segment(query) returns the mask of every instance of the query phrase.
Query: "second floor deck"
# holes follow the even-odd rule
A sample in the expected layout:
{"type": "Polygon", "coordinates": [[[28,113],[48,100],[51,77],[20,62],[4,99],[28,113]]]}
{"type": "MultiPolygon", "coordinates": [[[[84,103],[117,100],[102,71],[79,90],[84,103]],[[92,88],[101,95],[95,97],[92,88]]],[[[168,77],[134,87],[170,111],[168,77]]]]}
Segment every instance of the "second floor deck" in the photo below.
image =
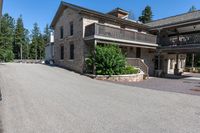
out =
{"type": "Polygon", "coordinates": [[[160,45],[163,46],[175,47],[180,46],[178,47],[182,46],[198,44],[200,45],[200,32],[195,33],[183,34],[182,35],[170,36],[165,38],[161,38],[160,41],[160,45]]]}
{"type": "Polygon", "coordinates": [[[131,43],[129,44],[148,45],[154,47],[159,46],[155,43],[157,43],[157,38],[155,35],[151,35],[151,34],[137,32],[121,28],[112,27],[107,25],[97,23],[93,23],[93,24],[86,26],[85,33],[85,38],[86,40],[95,38],[96,39],[101,39],[110,40],[118,42],[131,43]]]}

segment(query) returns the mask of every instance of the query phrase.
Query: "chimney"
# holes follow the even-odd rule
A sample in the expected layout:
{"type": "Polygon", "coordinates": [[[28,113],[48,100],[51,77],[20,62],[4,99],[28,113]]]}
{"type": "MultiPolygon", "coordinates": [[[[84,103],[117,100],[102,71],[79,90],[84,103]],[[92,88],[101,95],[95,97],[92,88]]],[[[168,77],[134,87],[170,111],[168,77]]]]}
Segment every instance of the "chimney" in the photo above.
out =
{"type": "Polygon", "coordinates": [[[54,33],[52,31],[50,34],[50,43],[54,43],[54,33]]]}
{"type": "Polygon", "coordinates": [[[128,11],[126,11],[120,8],[115,8],[115,9],[108,13],[106,14],[112,15],[119,18],[126,19],[127,19],[129,15],[128,11]]]}

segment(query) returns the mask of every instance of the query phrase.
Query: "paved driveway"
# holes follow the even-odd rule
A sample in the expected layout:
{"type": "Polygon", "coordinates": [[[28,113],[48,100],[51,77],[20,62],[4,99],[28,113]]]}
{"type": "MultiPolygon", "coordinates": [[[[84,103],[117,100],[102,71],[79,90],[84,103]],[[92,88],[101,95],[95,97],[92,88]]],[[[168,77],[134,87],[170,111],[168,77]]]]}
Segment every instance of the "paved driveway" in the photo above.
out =
{"type": "Polygon", "coordinates": [[[160,78],[152,77],[149,79],[142,82],[132,83],[128,82],[118,83],[120,84],[129,85],[127,86],[139,87],[154,90],[164,91],[171,92],[182,93],[187,94],[196,95],[200,96],[200,74],[194,74],[186,73],[188,74],[183,74],[185,75],[181,78],[176,79],[164,78],[160,78]]]}
{"type": "Polygon", "coordinates": [[[200,133],[200,97],[198,96],[151,90],[99,81],[94,80],[66,70],[55,67],[51,67],[43,65],[4,64],[6,65],[0,65],[0,87],[2,90],[3,100],[0,104],[0,116],[2,123],[2,132],[5,133],[200,133]]]}

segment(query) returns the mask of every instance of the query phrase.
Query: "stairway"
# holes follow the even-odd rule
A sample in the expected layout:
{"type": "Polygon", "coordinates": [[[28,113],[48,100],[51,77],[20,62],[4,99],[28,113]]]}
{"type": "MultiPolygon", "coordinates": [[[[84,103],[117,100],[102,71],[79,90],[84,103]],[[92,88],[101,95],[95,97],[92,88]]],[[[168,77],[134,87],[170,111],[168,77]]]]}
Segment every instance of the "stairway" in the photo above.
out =
{"type": "Polygon", "coordinates": [[[142,70],[143,71],[145,75],[144,74],[144,79],[148,78],[149,76],[149,67],[145,64],[143,60],[139,58],[127,58],[127,60],[128,64],[138,68],[142,70]]]}

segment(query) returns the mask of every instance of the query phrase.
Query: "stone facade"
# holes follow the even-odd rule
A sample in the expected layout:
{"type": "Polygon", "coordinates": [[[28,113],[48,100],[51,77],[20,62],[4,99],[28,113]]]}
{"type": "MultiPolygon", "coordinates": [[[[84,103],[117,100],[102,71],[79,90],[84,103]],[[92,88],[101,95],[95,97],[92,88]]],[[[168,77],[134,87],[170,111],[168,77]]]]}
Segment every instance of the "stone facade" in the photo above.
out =
{"type": "MultiPolygon", "coordinates": [[[[85,31],[85,27],[91,24],[96,23],[101,23],[102,20],[96,17],[92,17],[88,15],[79,14],[78,11],[74,10],[70,8],[68,8],[64,10],[62,14],[59,18],[56,24],[54,29],[55,39],[55,47],[54,45],[55,57],[54,55],[55,64],[78,72],[83,74],[84,66],[84,61],[87,56],[93,48],[93,44],[87,44],[84,40],[85,31]],[[70,44],[74,44],[74,59],[70,61],[70,44]],[[73,22],[74,29],[74,33],[71,37],[70,35],[70,23],[73,22]],[[63,27],[64,31],[63,39],[60,38],[60,28],[63,27]],[[64,59],[61,59],[61,49],[62,45],[64,48],[64,59]]],[[[142,49],[142,53],[141,55],[143,60],[149,64],[147,65],[153,66],[151,63],[149,58],[148,49],[142,49]]],[[[131,58],[129,57],[135,58],[135,47],[131,47],[133,48],[127,48],[129,49],[127,54],[129,58],[131,58]]],[[[104,25],[108,25],[114,27],[120,28],[121,26],[120,24],[111,22],[109,21],[104,21],[103,23],[104,25]]],[[[130,28],[129,26],[128,30],[139,32],[137,28],[130,28]]]]}
{"type": "Polygon", "coordinates": [[[83,72],[84,58],[84,53],[83,49],[84,45],[83,36],[83,24],[82,26],[83,21],[81,15],[77,13],[77,11],[67,8],[57,22],[55,28],[54,32],[55,34],[55,57],[54,59],[56,64],[60,66],[65,67],[72,70],[82,73],[83,72]],[[74,60],[70,60],[70,44],[74,44],[74,60]],[[73,22],[74,28],[74,33],[71,37],[70,34],[70,23],[73,22]],[[62,26],[64,30],[64,35],[63,39],[60,39],[60,27],[62,26]],[[61,56],[61,46],[64,46],[64,58],[65,59],[61,60],[60,54],[61,56]]]}
{"type": "Polygon", "coordinates": [[[125,75],[120,75],[106,76],[102,76],[100,75],[95,77],[95,79],[100,80],[116,81],[119,82],[139,82],[144,80],[144,74],[142,73],[138,73],[140,74],[125,75]]]}

